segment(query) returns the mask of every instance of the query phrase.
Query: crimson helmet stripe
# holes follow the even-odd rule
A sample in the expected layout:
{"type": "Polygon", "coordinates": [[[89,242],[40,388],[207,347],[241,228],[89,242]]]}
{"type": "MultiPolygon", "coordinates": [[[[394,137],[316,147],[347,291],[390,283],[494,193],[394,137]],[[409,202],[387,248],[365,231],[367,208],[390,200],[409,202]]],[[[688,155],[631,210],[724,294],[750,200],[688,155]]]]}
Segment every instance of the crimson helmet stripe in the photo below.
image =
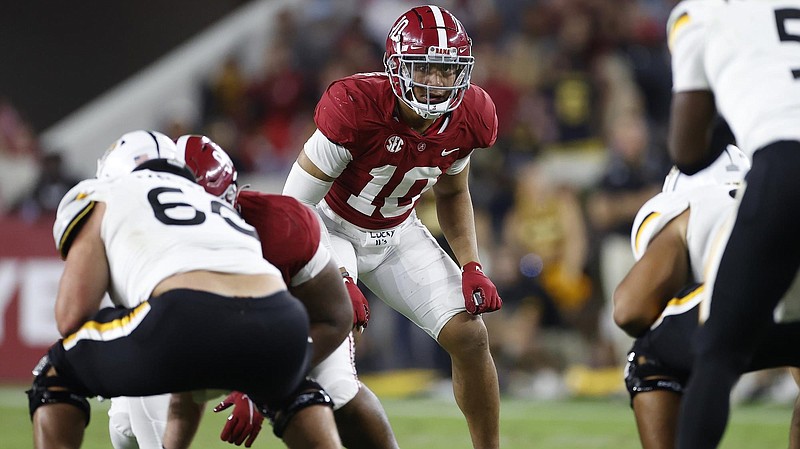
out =
{"type": "Polygon", "coordinates": [[[434,17],[436,27],[438,35],[439,43],[438,47],[444,48],[448,48],[448,39],[447,32],[443,15],[441,9],[437,6],[430,5],[430,8],[434,17]]]}

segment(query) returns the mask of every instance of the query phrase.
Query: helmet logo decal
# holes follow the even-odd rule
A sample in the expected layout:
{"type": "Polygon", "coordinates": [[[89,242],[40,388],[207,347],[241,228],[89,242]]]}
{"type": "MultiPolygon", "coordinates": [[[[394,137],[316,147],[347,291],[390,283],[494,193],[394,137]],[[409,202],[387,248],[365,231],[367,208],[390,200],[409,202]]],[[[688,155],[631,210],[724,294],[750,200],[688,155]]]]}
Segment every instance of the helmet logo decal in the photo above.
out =
{"type": "Polygon", "coordinates": [[[386,139],[386,149],[391,153],[395,153],[400,151],[404,145],[404,141],[401,137],[396,135],[393,135],[386,139]]]}
{"type": "Polygon", "coordinates": [[[389,34],[389,38],[395,43],[395,52],[399,52],[398,49],[400,42],[400,38],[403,31],[409,24],[408,18],[406,16],[402,16],[398,21],[392,29],[389,34]]]}

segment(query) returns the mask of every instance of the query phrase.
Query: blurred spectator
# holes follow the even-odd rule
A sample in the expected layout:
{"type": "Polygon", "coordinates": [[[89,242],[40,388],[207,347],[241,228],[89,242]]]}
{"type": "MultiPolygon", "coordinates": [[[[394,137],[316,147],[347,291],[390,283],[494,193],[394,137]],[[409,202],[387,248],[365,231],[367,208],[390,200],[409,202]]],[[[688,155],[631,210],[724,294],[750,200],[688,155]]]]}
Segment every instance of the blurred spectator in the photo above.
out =
{"type": "Polygon", "coordinates": [[[587,275],[588,241],[587,226],[578,196],[571,187],[555,182],[536,161],[525,165],[517,171],[513,205],[505,220],[504,243],[520,251],[524,275],[535,281],[541,293],[540,300],[552,302],[552,308],[558,312],[559,320],[575,329],[587,345],[591,346],[595,336],[596,316],[591,305],[593,287],[591,278],[587,275]]]}
{"type": "Polygon", "coordinates": [[[596,70],[598,62],[605,56],[605,50],[602,45],[603,40],[597,29],[598,19],[586,8],[576,3],[564,2],[559,13],[559,25],[556,30],[555,41],[547,56],[547,63],[543,77],[543,86],[548,96],[557,127],[556,141],[552,143],[555,150],[596,149],[601,147],[599,141],[603,98],[601,94],[602,80],[598,78],[596,70]]]}
{"type": "Polygon", "coordinates": [[[642,116],[634,113],[613,118],[608,135],[608,146],[611,153],[609,163],[601,180],[588,195],[586,210],[597,241],[599,272],[604,302],[604,311],[601,317],[601,328],[607,337],[616,342],[613,350],[620,364],[632,341],[614,326],[611,313],[611,300],[614,289],[630,268],[634,261],[630,245],[630,230],[637,212],[646,201],[660,191],[662,181],[669,167],[658,154],[650,139],[647,124],[642,116]]]}
{"type": "Polygon", "coordinates": [[[34,184],[39,169],[37,158],[39,150],[37,139],[32,129],[9,101],[0,97],[0,214],[6,213],[28,193],[34,184]]]}
{"type": "Polygon", "coordinates": [[[584,271],[588,252],[588,235],[584,216],[576,193],[568,186],[556,184],[538,164],[534,162],[525,165],[517,171],[513,206],[507,215],[504,241],[513,246],[521,248],[541,259],[541,273],[538,274],[545,289],[550,293],[562,315],[568,316],[581,309],[589,298],[591,290],[591,284],[584,271]]]}
{"type": "Polygon", "coordinates": [[[41,217],[54,218],[60,202],[64,195],[80,181],[65,172],[61,153],[57,152],[47,153],[42,157],[39,175],[31,192],[24,197],[15,208],[25,221],[35,221],[41,217]]]}
{"type": "Polygon", "coordinates": [[[218,70],[203,87],[203,110],[202,117],[205,122],[213,121],[225,117],[239,124],[243,124],[247,115],[247,104],[244,97],[248,82],[236,57],[230,54],[218,70]]]}
{"type": "Polygon", "coordinates": [[[491,253],[492,276],[504,301],[504,306],[500,311],[483,317],[489,330],[491,348],[497,367],[502,392],[517,395],[530,387],[539,373],[559,372],[566,368],[570,360],[581,356],[568,356],[569,351],[548,344],[547,336],[559,333],[574,335],[570,327],[564,322],[553,298],[543,287],[538,276],[542,261],[533,253],[526,254],[523,248],[508,244],[495,248],[491,253]]]}
{"type": "Polygon", "coordinates": [[[291,49],[283,40],[277,39],[269,48],[264,56],[265,63],[262,73],[249,84],[245,96],[249,106],[249,113],[242,128],[241,152],[245,162],[263,173],[287,172],[306,136],[297,133],[303,126],[302,121],[308,118],[312,109],[309,85],[307,81],[307,73],[301,70],[291,49]]]}

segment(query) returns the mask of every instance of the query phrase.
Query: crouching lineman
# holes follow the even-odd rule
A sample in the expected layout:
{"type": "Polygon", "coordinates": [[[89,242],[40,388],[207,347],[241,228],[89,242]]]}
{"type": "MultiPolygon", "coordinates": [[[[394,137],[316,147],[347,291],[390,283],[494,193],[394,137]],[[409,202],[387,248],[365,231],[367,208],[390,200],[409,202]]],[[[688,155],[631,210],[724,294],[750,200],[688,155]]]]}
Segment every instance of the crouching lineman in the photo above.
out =
{"type": "MultiPolygon", "coordinates": [[[[614,293],[615,321],[624,330],[636,339],[628,355],[625,378],[643,449],[671,449],[675,447],[680,404],[687,381],[692,371],[692,337],[703,320],[702,308],[710,299],[708,274],[723,247],[724,238],[729,231],[736,203],[734,196],[750,166],[747,156],[734,146],[728,146],[712,165],[690,177],[674,168],[666,178],[662,192],[643,205],[636,217],[631,235],[632,248],[637,261],[614,293]]],[[[749,366],[748,371],[783,366],[799,366],[800,356],[792,346],[784,343],[800,336],[800,322],[776,324],[770,328],[749,366]]],[[[799,441],[800,427],[792,425],[792,441],[799,441]]],[[[796,407],[795,416],[800,416],[796,407]]]]}
{"type": "MultiPolygon", "coordinates": [[[[327,334],[339,335],[327,318],[332,295],[347,297],[348,293],[337,266],[321,242],[320,224],[311,210],[291,197],[238,189],[236,169],[227,153],[207,137],[187,134],[177,139],[178,152],[201,186],[238,210],[247,223],[254,226],[261,240],[263,256],[280,270],[291,294],[303,302],[310,316],[313,341],[334,341],[327,334]]],[[[333,400],[335,417],[343,443],[348,448],[392,449],[397,447],[389,422],[376,396],[358,381],[353,360],[353,342],[351,333],[328,357],[321,357],[332,349],[319,353],[320,344],[316,344],[310,375],[322,385],[333,400]]],[[[158,449],[163,445],[182,441],[195,429],[186,429],[173,419],[167,424],[169,395],[113,398],[109,414],[109,431],[114,449],[158,449]]],[[[233,392],[214,409],[221,411],[233,406],[233,410],[224,427],[221,436],[224,441],[250,447],[260,431],[263,419],[245,393],[233,392]]],[[[369,309],[365,299],[354,283],[349,283],[348,288],[353,307],[353,326],[357,328],[367,324],[369,309]]],[[[180,404],[190,410],[201,413],[205,401],[195,395],[182,395],[180,404]]]]}
{"type": "MultiPolygon", "coordinates": [[[[175,144],[161,133],[137,130],[120,137],[98,161],[97,179],[85,180],[69,191],[61,202],[53,229],[56,245],[65,261],[55,306],[56,322],[62,337],[34,369],[34,383],[28,392],[35,448],[79,448],[91,414],[87,397],[139,396],[209,389],[245,391],[260,408],[273,410],[277,434],[292,448],[337,448],[341,446],[332,415],[330,398],[318,384],[305,378],[313,349],[309,337],[309,316],[302,304],[287,292],[279,270],[263,258],[257,233],[226,204],[203,190],[178,156],[175,144]],[[312,433],[296,431],[293,423],[308,419],[318,424],[312,433]],[[106,292],[117,307],[99,309],[106,292]]],[[[341,342],[350,330],[352,309],[345,297],[329,308],[341,342]]],[[[196,427],[200,415],[186,416],[186,422],[196,427]]]]}

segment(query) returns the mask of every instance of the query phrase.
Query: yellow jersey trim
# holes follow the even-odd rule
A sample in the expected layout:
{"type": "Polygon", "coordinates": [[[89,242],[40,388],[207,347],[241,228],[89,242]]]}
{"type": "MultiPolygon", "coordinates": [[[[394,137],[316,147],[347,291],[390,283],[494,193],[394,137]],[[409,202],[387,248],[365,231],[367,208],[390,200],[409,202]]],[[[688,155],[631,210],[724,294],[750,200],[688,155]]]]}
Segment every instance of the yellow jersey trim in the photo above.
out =
{"type": "Polygon", "coordinates": [[[69,248],[69,243],[73,239],[72,233],[85,217],[87,217],[94,207],[97,202],[91,201],[88,205],[77,214],[71,222],[63,234],[59,242],[58,249],[62,259],[66,259],[69,248]]]}
{"type": "Polygon", "coordinates": [[[142,321],[151,309],[149,302],[145,301],[123,317],[107,322],[103,323],[95,321],[89,321],[83,324],[79,330],[63,339],[62,344],[65,350],[71,349],[79,342],[83,340],[102,341],[109,341],[129,335],[142,321]]]}

